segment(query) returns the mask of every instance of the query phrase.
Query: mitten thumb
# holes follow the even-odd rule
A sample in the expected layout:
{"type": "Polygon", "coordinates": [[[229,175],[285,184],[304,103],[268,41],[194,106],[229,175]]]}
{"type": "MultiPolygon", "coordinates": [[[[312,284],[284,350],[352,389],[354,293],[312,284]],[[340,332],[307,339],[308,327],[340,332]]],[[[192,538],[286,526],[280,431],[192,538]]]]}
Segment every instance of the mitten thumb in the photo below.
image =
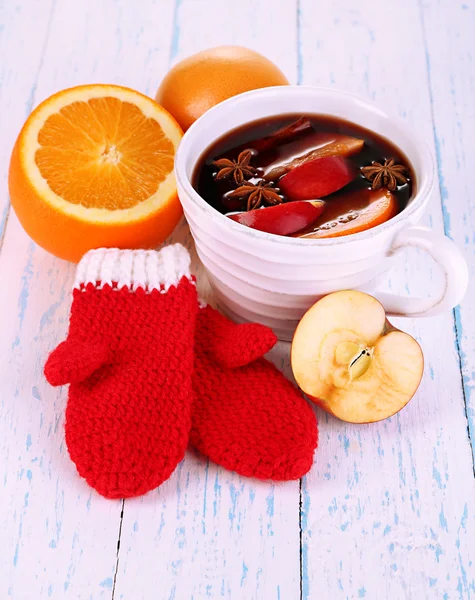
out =
{"type": "Polygon", "coordinates": [[[59,344],[55,350],[50,354],[45,365],[44,371],[46,378],[51,385],[56,386],[60,386],[69,383],[77,383],[83,381],[106,362],[108,357],[108,349],[106,344],[101,342],[95,343],[75,340],[73,341],[68,339],[59,344]]]}
{"type": "Polygon", "coordinates": [[[209,348],[214,358],[223,368],[236,368],[244,366],[265,355],[277,343],[277,338],[271,329],[263,325],[254,323],[236,324],[231,321],[212,308],[208,306],[200,310],[200,317],[208,320],[208,330],[211,338],[209,348]]]}

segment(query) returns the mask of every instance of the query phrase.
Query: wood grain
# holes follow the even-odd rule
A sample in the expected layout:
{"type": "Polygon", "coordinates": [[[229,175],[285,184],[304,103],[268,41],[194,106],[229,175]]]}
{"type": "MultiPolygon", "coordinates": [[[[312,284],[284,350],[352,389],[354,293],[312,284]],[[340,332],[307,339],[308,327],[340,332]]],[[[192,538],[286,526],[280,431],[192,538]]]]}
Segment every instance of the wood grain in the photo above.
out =
{"type": "MultiPolygon", "coordinates": [[[[466,300],[453,314],[428,320],[399,320],[396,324],[416,337],[423,346],[427,369],[418,395],[399,415],[379,424],[352,427],[320,413],[320,442],[312,472],[300,482],[276,485],[238,478],[190,451],[168,482],[143,498],[121,502],[106,501],[90,490],[76,474],[64,444],[63,423],[66,391],[49,388],[41,374],[45,357],[66,332],[74,267],[45,253],[28,239],[9,207],[6,192],[0,199],[0,482],[0,598],[24,600],[48,598],[173,599],[192,598],[275,599],[475,599],[475,484],[473,468],[475,413],[473,358],[475,354],[473,282],[466,300]]],[[[10,149],[25,117],[36,104],[56,90],[89,81],[125,84],[151,95],[169,66],[185,56],[208,46],[237,43],[256,49],[278,63],[293,83],[334,86],[361,94],[408,121],[423,134],[436,156],[441,190],[434,197],[424,223],[450,235],[465,250],[473,274],[475,265],[474,170],[469,160],[475,137],[474,5],[472,1],[428,0],[315,2],[311,0],[225,2],[221,0],[82,0],[11,0],[0,11],[0,159],[5,190],[10,149]]],[[[429,294],[440,275],[423,253],[409,252],[389,278],[386,288],[402,294],[429,294]]],[[[287,344],[280,344],[271,357],[290,378],[287,344]]],[[[194,250],[187,226],[183,221],[171,238],[194,250]]],[[[202,295],[209,295],[205,276],[194,254],[202,295]]]]}

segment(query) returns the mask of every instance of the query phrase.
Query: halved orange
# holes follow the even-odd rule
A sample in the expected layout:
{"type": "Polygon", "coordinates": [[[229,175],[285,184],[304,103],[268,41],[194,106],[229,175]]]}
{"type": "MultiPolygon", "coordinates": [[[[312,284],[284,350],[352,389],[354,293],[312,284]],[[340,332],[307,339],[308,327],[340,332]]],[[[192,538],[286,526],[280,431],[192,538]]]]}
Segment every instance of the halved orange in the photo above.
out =
{"type": "Polygon", "coordinates": [[[10,163],[9,184],[12,205],[26,232],[41,246],[58,257],[77,262],[86,251],[94,247],[155,248],[172,232],[183,213],[177,196],[173,169],[175,153],[183,133],[172,116],[153,100],[131,89],[113,85],[85,85],[61,91],[41,103],[28,118],[15,144],[10,163]]]}

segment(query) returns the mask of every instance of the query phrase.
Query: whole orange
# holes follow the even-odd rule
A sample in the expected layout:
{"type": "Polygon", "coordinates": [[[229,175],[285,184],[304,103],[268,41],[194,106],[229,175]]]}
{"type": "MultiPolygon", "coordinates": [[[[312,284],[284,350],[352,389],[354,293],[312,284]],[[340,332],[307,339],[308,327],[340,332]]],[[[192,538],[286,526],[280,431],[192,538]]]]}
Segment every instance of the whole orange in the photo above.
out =
{"type": "Polygon", "coordinates": [[[241,93],[259,88],[289,84],[287,78],[275,64],[257,52],[240,46],[221,46],[200,52],[181,61],[170,70],[163,80],[157,92],[156,101],[172,114],[184,131],[206,111],[220,102],[241,93]]]}

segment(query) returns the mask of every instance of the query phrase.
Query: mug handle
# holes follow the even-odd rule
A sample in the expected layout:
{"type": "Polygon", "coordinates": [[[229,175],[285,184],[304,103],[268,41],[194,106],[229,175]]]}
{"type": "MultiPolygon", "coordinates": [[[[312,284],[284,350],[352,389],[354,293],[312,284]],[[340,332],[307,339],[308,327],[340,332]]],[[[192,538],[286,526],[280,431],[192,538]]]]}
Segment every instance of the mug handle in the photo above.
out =
{"type": "Polygon", "coordinates": [[[392,256],[405,247],[415,247],[426,251],[435,261],[444,273],[444,281],[437,293],[427,298],[408,298],[392,294],[380,293],[374,294],[382,304],[389,316],[421,317],[434,316],[452,310],[464,297],[468,284],[468,265],[461,251],[447,236],[435,232],[429,228],[417,226],[410,226],[399,232],[395,237],[386,256],[392,256]]]}

